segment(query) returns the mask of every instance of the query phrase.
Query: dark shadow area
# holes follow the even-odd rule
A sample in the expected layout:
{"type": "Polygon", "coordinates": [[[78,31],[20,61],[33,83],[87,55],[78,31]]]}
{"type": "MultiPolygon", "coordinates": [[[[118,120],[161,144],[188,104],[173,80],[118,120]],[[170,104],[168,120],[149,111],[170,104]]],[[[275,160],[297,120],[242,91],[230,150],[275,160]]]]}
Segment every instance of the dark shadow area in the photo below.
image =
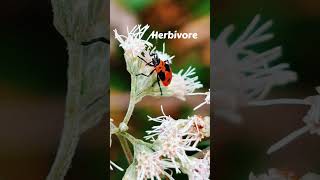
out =
{"type": "MultiPolygon", "coordinates": [[[[309,173],[320,174],[320,160],[317,154],[320,148],[318,132],[319,118],[316,114],[320,112],[317,106],[319,94],[315,89],[320,84],[319,71],[320,61],[319,48],[320,38],[319,34],[320,28],[320,4],[315,1],[259,1],[246,0],[242,1],[214,1],[214,11],[212,21],[214,29],[210,31],[213,35],[214,67],[213,88],[217,91],[213,98],[215,115],[214,136],[214,169],[215,179],[234,180],[262,179],[261,174],[266,174],[267,179],[276,176],[304,180],[309,173]],[[311,126],[300,136],[295,138],[282,148],[267,155],[268,149],[274,144],[291,133],[305,126],[307,124],[311,126]],[[254,173],[249,179],[250,172],[254,173]]],[[[319,179],[318,175],[309,179],[319,179]]]]}
{"type": "MultiPolygon", "coordinates": [[[[56,155],[63,126],[65,107],[65,99],[67,88],[67,70],[68,62],[66,43],[63,38],[56,30],[53,24],[53,14],[50,1],[43,1],[39,0],[31,1],[24,0],[14,1],[1,1],[0,20],[1,24],[0,33],[0,108],[0,179],[9,180],[24,179],[29,180],[45,179],[56,155]]],[[[83,134],[76,152],[72,165],[65,179],[106,179],[108,168],[106,147],[108,134],[105,123],[101,122],[98,126],[83,134]]]]}

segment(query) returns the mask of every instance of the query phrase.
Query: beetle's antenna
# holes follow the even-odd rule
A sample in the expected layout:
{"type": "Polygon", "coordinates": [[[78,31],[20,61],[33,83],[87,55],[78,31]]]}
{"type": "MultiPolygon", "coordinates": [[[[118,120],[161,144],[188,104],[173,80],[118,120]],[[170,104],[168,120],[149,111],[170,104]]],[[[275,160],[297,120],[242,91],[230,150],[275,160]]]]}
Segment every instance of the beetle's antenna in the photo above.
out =
{"type": "Polygon", "coordinates": [[[110,44],[110,40],[103,37],[98,37],[100,38],[96,38],[86,42],[82,42],[81,45],[87,46],[97,42],[104,42],[102,43],[110,44]]]}

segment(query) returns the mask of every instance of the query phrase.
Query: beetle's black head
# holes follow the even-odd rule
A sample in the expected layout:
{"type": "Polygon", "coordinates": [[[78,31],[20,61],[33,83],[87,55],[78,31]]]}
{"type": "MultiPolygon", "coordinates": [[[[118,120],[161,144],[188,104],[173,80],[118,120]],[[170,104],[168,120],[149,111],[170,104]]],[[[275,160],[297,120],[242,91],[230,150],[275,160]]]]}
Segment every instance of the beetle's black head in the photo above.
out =
{"type": "Polygon", "coordinates": [[[152,62],[154,66],[158,66],[156,65],[160,64],[160,60],[157,54],[156,53],[152,53],[150,54],[152,58],[152,62]]]}

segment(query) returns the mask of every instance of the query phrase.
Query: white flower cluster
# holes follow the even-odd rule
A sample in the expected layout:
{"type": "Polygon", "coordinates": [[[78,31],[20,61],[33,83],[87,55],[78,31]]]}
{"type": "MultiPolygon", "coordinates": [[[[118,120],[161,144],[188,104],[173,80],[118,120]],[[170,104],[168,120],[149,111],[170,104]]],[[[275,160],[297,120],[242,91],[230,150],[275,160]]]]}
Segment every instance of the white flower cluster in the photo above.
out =
{"type": "Polygon", "coordinates": [[[166,159],[162,158],[160,154],[156,152],[155,152],[151,149],[143,145],[139,144],[135,144],[134,147],[134,151],[136,152],[135,156],[134,161],[128,168],[123,178],[123,180],[134,180],[156,179],[160,180],[162,177],[166,177],[170,180],[174,180],[174,179],[171,174],[167,173],[171,168],[175,168],[174,164],[166,159]]]}
{"type": "MultiPolygon", "coordinates": [[[[242,34],[233,43],[229,44],[229,39],[234,30],[234,26],[229,26],[222,31],[218,38],[213,41],[214,47],[214,67],[215,75],[213,78],[215,86],[215,101],[217,105],[215,111],[217,116],[221,116],[234,122],[238,122],[242,119],[238,112],[239,107],[250,105],[251,106],[267,106],[283,104],[292,105],[301,105],[310,107],[308,111],[302,120],[306,125],[294,131],[273,145],[268,149],[267,153],[270,154],[278,150],[305,133],[315,134],[320,135],[320,86],[316,87],[317,94],[303,99],[289,99],[283,98],[279,99],[263,100],[273,87],[286,84],[297,80],[297,74],[289,69],[289,64],[285,63],[276,64],[275,61],[281,56],[282,52],[281,45],[259,53],[253,46],[273,38],[273,34],[266,33],[272,24],[272,20],[267,22],[258,27],[258,25],[261,16],[257,15],[242,34]]],[[[320,180],[320,175],[313,173],[308,173],[300,177],[291,172],[274,169],[270,169],[268,173],[257,175],[250,173],[249,180],[320,180]]],[[[199,105],[200,107],[204,104],[209,104],[205,101],[199,105]]]]}
{"type": "Polygon", "coordinates": [[[147,140],[151,140],[153,149],[158,156],[162,159],[166,159],[166,162],[170,162],[174,167],[176,173],[180,173],[181,171],[189,175],[190,179],[195,179],[200,180],[205,179],[209,179],[210,171],[210,164],[209,162],[210,158],[209,151],[203,159],[198,159],[187,155],[187,152],[200,152],[201,150],[197,148],[198,143],[205,138],[210,137],[210,117],[207,116],[203,118],[203,117],[195,115],[186,119],[180,119],[176,120],[171,117],[166,115],[163,112],[163,116],[158,117],[154,118],[149,117],[149,121],[152,121],[160,123],[160,125],[152,127],[152,130],[146,131],[148,135],[144,137],[147,140]],[[206,172],[202,173],[195,174],[193,173],[199,169],[199,172],[206,172]]]}
{"type": "MultiPolygon", "coordinates": [[[[171,180],[173,180],[172,173],[173,169],[177,173],[183,173],[187,174],[190,180],[208,180],[210,175],[210,152],[198,149],[197,146],[203,139],[210,137],[210,116],[203,117],[195,115],[187,118],[175,120],[169,116],[166,116],[162,110],[163,115],[155,118],[148,117],[150,121],[154,121],[161,124],[153,127],[151,131],[146,131],[148,135],[144,137],[148,142],[136,139],[127,132],[128,128],[127,124],[133,111],[134,105],[140,101],[145,96],[164,96],[175,97],[184,101],[188,95],[205,95],[204,102],[198,105],[195,110],[206,104],[210,104],[210,91],[203,93],[195,93],[194,91],[203,87],[196,75],[195,68],[189,67],[186,71],[181,70],[177,73],[172,73],[172,78],[171,82],[168,86],[164,86],[160,83],[162,94],[157,83],[157,75],[153,66],[154,54],[163,61],[170,64],[175,56],[166,55],[164,43],[162,51],[157,51],[148,40],[149,38],[144,39],[145,34],[150,26],[145,26],[137,25],[131,31],[127,30],[127,35],[120,35],[114,30],[116,39],[120,42],[120,47],[124,48],[124,53],[127,69],[131,76],[131,83],[130,102],[128,110],[123,122],[119,126],[116,133],[126,138],[130,141],[134,148],[134,156],[133,161],[126,171],[123,180],[129,180],[161,179],[165,177],[171,180]],[[189,155],[189,153],[198,154],[203,154],[204,158],[198,158],[189,155]]],[[[113,166],[118,167],[111,162],[113,166]]]]}
{"type": "Polygon", "coordinates": [[[187,166],[182,167],[182,172],[183,172],[188,175],[189,180],[208,180],[210,176],[210,151],[208,151],[202,159],[191,157],[189,157],[190,161],[191,162],[185,165],[187,166]]]}
{"type": "Polygon", "coordinates": [[[306,125],[303,127],[291,133],[290,134],[273,145],[268,149],[267,153],[270,154],[278,150],[286,145],[298,137],[307,132],[309,132],[312,134],[316,134],[320,135],[320,94],[320,88],[319,86],[315,88],[318,93],[318,95],[306,97],[305,99],[280,99],[270,100],[254,101],[250,103],[250,105],[261,106],[266,106],[280,104],[297,104],[310,106],[310,108],[306,115],[304,116],[303,121],[306,125]]]}
{"type": "Polygon", "coordinates": [[[146,46],[148,47],[152,47],[152,44],[147,41],[149,40],[143,40],[143,37],[146,31],[148,30],[149,26],[150,25],[147,25],[143,27],[140,26],[142,25],[137,25],[133,27],[131,31],[127,28],[127,36],[118,34],[117,30],[116,29],[114,30],[115,36],[115,37],[120,43],[120,47],[122,47],[123,48],[125,52],[125,56],[129,58],[125,60],[128,61],[132,59],[130,58],[135,58],[140,55],[141,55],[141,53],[145,51],[146,46]]]}
{"type": "Polygon", "coordinates": [[[205,97],[204,102],[201,103],[192,110],[196,110],[203,106],[203,105],[208,104],[209,106],[210,102],[210,88],[209,91],[204,93],[191,93],[187,95],[204,95],[205,97]]]}
{"type": "Polygon", "coordinates": [[[136,159],[137,180],[152,179],[154,178],[161,179],[160,177],[163,175],[167,177],[171,180],[173,180],[172,176],[165,171],[166,170],[170,168],[174,168],[175,167],[173,163],[163,158],[161,158],[161,156],[158,152],[154,152],[154,151],[144,146],[138,144],[136,145],[135,146],[135,152],[137,152],[135,159],[136,159]]]}
{"type": "MultiPolygon", "coordinates": [[[[152,62],[152,58],[151,54],[155,53],[163,61],[167,61],[170,65],[174,56],[168,55],[165,51],[165,45],[164,43],[162,51],[157,51],[149,41],[148,43],[148,37],[145,41],[143,38],[146,32],[149,28],[149,25],[142,26],[137,24],[131,31],[127,30],[127,35],[119,35],[115,29],[115,37],[120,43],[120,47],[124,48],[124,55],[126,62],[128,72],[131,74],[131,86],[135,86],[130,89],[136,96],[134,101],[138,102],[145,96],[159,96],[161,95],[159,87],[156,85],[157,77],[155,72],[149,77],[136,75],[141,74],[149,75],[154,68],[146,64],[152,62]]],[[[163,92],[163,96],[171,96],[176,97],[182,100],[185,100],[185,96],[193,92],[197,89],[204,87],[198,80],[198,78],[195,74],[195,68],[189,67],[183,74],[183,70],[181,70],[177,73],[173,73],[171,83],[169,86],[162,86],[160,82],[160,84],[163,92]]]]}
{"type": "Polygon", "coordinates": [[[260,99],[264,98],[274,86],[284,85],[297,79],[296,73],[288,69],[290,64],[285,63],[275,64],[275,60],[281,57],[281,46],[277,47],[261,52],[254,50],[253,45],[258,45],[273,38],[273,34],[265,33],[272,26],[272,21],[269,21],[263,24],[259,27],[257,26],[260,20],[260,16],[258,14],[247,27],[245,31],[231,44],[228,42],[234,30],[233,24],[225,28],[213,42],[214,56],[214,63],[213,70],[216,74],[213,77],[215,88],[215,100],[217,105],[215,111],[217,116],[221,116],[233,122],[241,122],[241,117],[237,111],[241,107],[246,106],[248,101],[260,99]]]}
{"type": "Polygon", "coordinates": [[[151,143],[144,142],[140,140],[135,140],[134,147],[134,160],[127,170],[122,180],[133,179],[137,180],[154,179],[161,179],[166,176],[169,180],[174,180],[172,170],[175,170],[175,173],[183,173],[189,176],[189,180],[209,180],[210,174],[210,151],[206,150],[201,150],[196,147],[201,140],[210,136],[210,117],[193,116],[186,119],[180,119],[176,120],[164,114],[162,116],[154,118],[149,117],[149,120],[159,123],[159,125],[152,127],[152,130],[146,131],[148,135],[144,138],[149,141],[150,139],[151,143]],[[187,155],[187,151],[202,154],[203,158],[195,158],[197,157],[187,155]]]}
{"type": "Polygon", "coordinates": [[[310,107],[310,109],[306,115],[303,119],[304,123],[306,123],[306,127],[308,127],[308,132],[309,130],[311,134],[315,134],[320,135],[320,86],[319,86],[315,88],[318,94],[314,96],[310,96],[304,99],[305,103],[309,105],[310,107]]]}
{"type": "MultiPolygon", "coordinates": [[[[184,73],[182,68],[177,74],[173,73],[171,84],[168,86],[164,92],[164,95],[177,97],[178,99],[185,100],[185,98],[188,94],[193,92],[197,89],[201,88],[204,86],[198,81],[198,77],[193,75],[195,75],[195,68],[189,67],[184,73]]],[[[157,93],[159,97],[159,95],[161,94],[157,93]]],[[[155,92],[154,90],[153,88],[153,92],[155,92]]]]}

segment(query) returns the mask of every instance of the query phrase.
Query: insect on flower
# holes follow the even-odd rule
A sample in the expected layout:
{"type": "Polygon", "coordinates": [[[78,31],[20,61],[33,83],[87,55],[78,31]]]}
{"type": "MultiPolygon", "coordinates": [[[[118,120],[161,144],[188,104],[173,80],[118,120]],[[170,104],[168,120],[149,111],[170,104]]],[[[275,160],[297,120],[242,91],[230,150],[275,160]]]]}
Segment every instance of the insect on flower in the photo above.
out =
{"type": "Polygon", "coordinates": [[[152,58],[151,62],[148,62],[142,58],[138,56],[140,59],[146,63],[146,65],[154,67],[154,69],[147,75],[143,73],[140,73],[135,76],[137,76],[142,75],[147,77],[151,76],[156,70],[157,76],[157,80],[154,84],[157,82],[160,89],[161,95],[162,97],[162,90],[160,84],[160,80],[164,86],[168,86],[170,83],[172,79],[172,71],[168,60],[163,61],[163,60],[160,59],[156,53],[150,53],[150,55],[152,58]]]}

